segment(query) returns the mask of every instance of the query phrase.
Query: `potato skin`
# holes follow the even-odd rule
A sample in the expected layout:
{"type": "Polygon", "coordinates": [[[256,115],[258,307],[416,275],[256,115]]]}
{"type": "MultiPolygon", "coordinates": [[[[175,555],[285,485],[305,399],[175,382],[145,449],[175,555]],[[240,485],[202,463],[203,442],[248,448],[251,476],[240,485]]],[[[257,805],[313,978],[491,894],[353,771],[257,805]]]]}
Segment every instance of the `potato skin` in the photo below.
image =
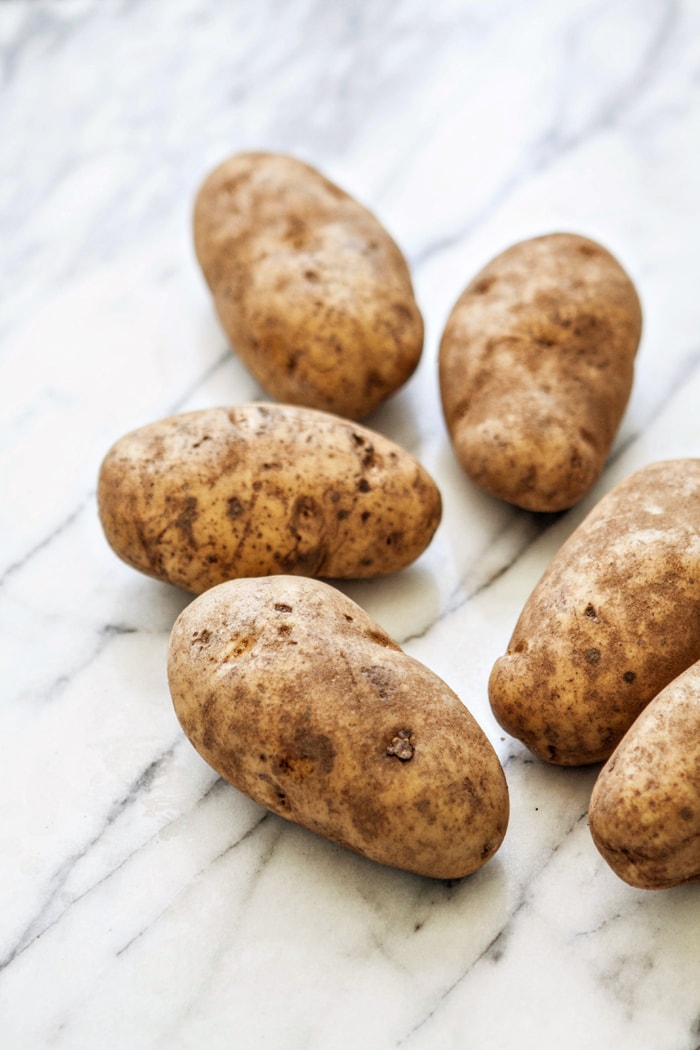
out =
{"type": "Polygon", "coordinates": [[[580,765],[605,761],[645,706],[673,679],[700,657],[700,458],[651,463],[622,481],[601,500],[558,551],[523,608],[504,656],[496,661],[488,683],[491,706],[499,724],[541,758],[559,765],[580,765]]]}
{"type": "Polygon", "coordinates": [[[508,822],[508,792],[501,764],[486,736],[454,692],[430,670],[409,656],[357,605],[325,582],[297,577],[281,576],[224,583],[196,599],[180,614],[171,634],[167,674],[176,715],[194,748],[221,776],[267,809],[378,862],[436,878],[458,878],[477,870],[498,850],[508,822]]]}
{"type": "Polygon", "coordinates": [[[414,296],[409,270],[401,251],[374,215],[308,164],[284,154],[257,152],[235,155],[216,168],[201,185],[194,207],[194,237],[196,254],[213,296],[220,321],[238,355],[268,394],[279,401],[309,406],[355,419],[364,418],[410,377],[419,361],[423,345],[423,321],[414,296]]]}
{"type": "Polygon", "coordinates": [[[645,709],[626,734],[600,773],[593,790],[589,811],[589,826],[595,845],[615,873],[632,886],[645,889],[661,889],[700,880],[700,663],[695,663],[658,694],[645,709]]]}
{"type": "Polygon", "coordinates": [[[347,420],[310,409],[259,402],[179,414],[140,428],[118,440],[101,463],[98,486],[98,510],[107,540],[121,559],[144,573],[197,594],[232,577],[295,574],[333,578],[370,578],[399,570],[417,558],[430,541],[441,518],[441,495],[429,474],[409,453],[383,436],[347,420]]]}
{"type": "Polygon", "coordinates": [[[467,286],[452,310],[443,333],[438,359],[443,410],[454,452],[467,475],[486,492],[530,511],[552,512],[571,507],[587,493],[600,475],[629,399],[642,321],[639,299],[630,278],[609,252],[589,239],[569,233],[556,233],[517,243],[492,260],[467,286]]]}

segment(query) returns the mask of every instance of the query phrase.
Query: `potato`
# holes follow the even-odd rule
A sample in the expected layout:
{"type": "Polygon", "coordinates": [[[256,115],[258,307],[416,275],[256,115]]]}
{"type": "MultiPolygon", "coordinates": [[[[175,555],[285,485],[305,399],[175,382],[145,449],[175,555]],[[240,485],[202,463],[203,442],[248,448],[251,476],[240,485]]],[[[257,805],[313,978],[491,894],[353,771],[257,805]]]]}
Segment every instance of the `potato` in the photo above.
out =
{"type": "Polygon", "coordinates": [[[220,775],[263,807],[378,862],[436,878],[458,878],[477,870],[496,852],[505,834],[508,817],[508,792],[501,765],[488,739],[456,694],[435,674],[403,651],[359,606],[325,582],[288,576],[228,581],[196,599],[179,616],[172,631],[168,660],[168,677],[175,710],[184,731],[196,750],[220,775]]]}
{"type": "Polygon", "coordinates": [[[439,373],[444,416],[457,459],[470,478],[486,492],[530,511],[551,512],[571,507],[587,493],[601,473],[628,401],[633,381],[634,360],[641,334],[641,307],[633,284],[616,260],[602,246],[575,234],[560,233],[539,237],[516,244],[492,260],[465,289],[452,310],[443,333],[439,354],[439,373]]]}
{"type": "Polygon", "coordinates": [[[628,731],[599,775],[593,790],[589,811],[589,827],[597,848],[616,874],[632,886],[649,889],[660,889],[700,880],[700,662],[696,662],[674,680],[653,699],[628,731]]]}
{"type": "Polygon", "coordinates": [[[324,410],[355,419],[364,418],[411,377],[423,348],[423,323],[414,295],[409,270],[403,255],[385,229],[369,211],[310,166],[290,156],[257,152],[234,156],[212,171],[199,190],[194,209],[195,250],[223,327],[238,355],[267,393],[277,400],[324,410]]]}
{"type": "Polygon", "coordinates": [[[227,408],[220,407],[181,414],[142,427],[120,439],[107,454],[100,469],[98,488],[99,513],[108,543],[123,560],[140,571],[196,593],[234,577],[291,574],[337,578],[369,578],[396,571],[416,559],[429,543],[442,515],[440,493],[428,473],[402,448],[382,436],[345,419],[301,407],[254,403],[227,408]]]}
{"type": "Polygon", "coordinates": [[[605,761],[645,706],[673,679],[700,657],[700,458],[651,463],[619,483],[594,508],[556,554],[522,610],[506,652],[493,666],[489,684],[490,704],[499,723],[541,758],[560,765],[579,765],[605,761]]]}

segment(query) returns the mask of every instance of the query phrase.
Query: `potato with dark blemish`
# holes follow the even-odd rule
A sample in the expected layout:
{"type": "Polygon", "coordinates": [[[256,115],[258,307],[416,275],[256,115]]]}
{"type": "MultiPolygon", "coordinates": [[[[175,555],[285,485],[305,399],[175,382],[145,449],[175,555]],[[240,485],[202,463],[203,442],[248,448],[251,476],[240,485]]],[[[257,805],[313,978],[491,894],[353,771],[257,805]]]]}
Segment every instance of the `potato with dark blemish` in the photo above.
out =
{"type": "Polygon", "coordinates": [[[235,351],[268,394],[280,401],[307,406],[362,420],[410,377],[419,361],[423,345],[423,323],[414,295],[409,270],[401,251],[374,215],[308,164],[283,154],[255,152],[234,156],[212,171],[198,192],[194,212],[194,235],[196,252],[223,327],[235,351]]]}
{"type": "Polygon", "coordinates": [[[632,886],[645,889],[662,889],[700,880],[700,663],[695,663],[675,679],[653,699],[628,731],[599,775],[593,790],[589,811],[589,826],[595,845],[615,873],[632,886]]]}
{"type": "Polygon", "coordinates": [[[383,436],[340,417],[303,407],[253,403],[233,407],[207,409],[178,415],[144,426],[121,438],[106,455],[99,474],[98,509],[107,540],[121,559],[144,573],[196,593],[232,578],[287,574],[339,578],[371,578],[391,573],[413,562],[429,544],[441,518],[441,495],[427,471],[406,451],[383,436]]]}
{"type": "Polygon", "coordinates": [[[198,597],[180,614],[171,634],[168,662],[169,684],[177,717],[195,749],[221,776],[267,809],[378,862],[436,878],[458,878],[477,870],[497,852],[506,831],[509,809],[507,785],[500,762],[487,737],[455,693],[429,669],[408,655],[353,601],[322,581],[286,576],[227,582],[198,597]]]}
{"type": "Polygon", "coordinates": [[[494,714],[505,730],[525,743],[539,757],[560,765],[580,765],[605,761],[646,705],[671,681],[700,657],[700,458],[651,463],[617,484],[594,508],[558,551],[522,610],[505,655],[497,660],[490,675],[489,694],[494,714]]]}
{"type": "Polygon", "coordinates": [[[637,293],[628,275],[610,253],[591,239],[562,232],[517,243],[491,261],[468,285],[450,313],[440,344],[439,369],[443,411],[456,457],[469,477],[488,493],[531,511],[552,512],[571,507],[588,492],[601,473],[628,402],[633,382],[634,361],[641,334],[641,310],[637,293]]]}

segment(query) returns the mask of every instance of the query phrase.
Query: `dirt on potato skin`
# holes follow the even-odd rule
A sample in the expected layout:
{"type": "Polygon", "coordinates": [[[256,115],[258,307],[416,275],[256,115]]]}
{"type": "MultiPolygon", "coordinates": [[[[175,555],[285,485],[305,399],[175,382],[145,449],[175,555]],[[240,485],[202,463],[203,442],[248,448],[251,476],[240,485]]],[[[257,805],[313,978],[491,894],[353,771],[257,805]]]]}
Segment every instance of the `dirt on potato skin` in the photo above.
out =
{"type": "Polygon", "coordinates": [[[684,459],[651,464],[625,479],[603,498],[555,555],[521,612],[505,654],[496,661],[489,679],[491,707],[500,725],[543,760],[564,766],[605,762],[645,706],[670,682],[700,657],[700,459],[684,459]]]}
{"type": "Polygon", "coordinates": [[[599,244],[575,234],[557,233],[517,243],[491,261],[469,284],[456,303],[445,326],[439,352],[440,387],[445,418],[456,457],[472,481],[492,495],[534,512],[556,512],[574,505],[590,490],[603,468],[630,396],[642,324],[641,306],[634,285],[615,258],[599,244]]]}
{"type": "Polygon", "coordinates": [[[360,607],[325,582],[296,577],[271,577],[260,580],[241,580],[222,585],[195,600],[178,618],[171,637],[168,666],[170,688],[178,719],[197,752],[230,783],[273,812],[379,862],[436,878],[459,878],[481,867],[500,847],[508,822],[508,791],[501,765],[488,739],[456,695],[435,674],[405,653],[360,607]]]}
{"type": "Polygon", "coordinates": [[[395,572],[414,561],[427,548],[442,518],[441,494],[427,471],[409,453],[385,437],[345,419],[298,406],[252,403],[182,414],[142,427],[119,440],[103,459],[98,482],[98,510],[108,543],[125,562],[145,573],[197,594],[232,577],[280,574],[367,579],[395,572]]]}
{"type": "Polygon", "coordinates": [[[194,242],[198,259],[213,296],[219,319],[236,353],[270,396],[282,402],[304,405],[359,420],[364,418],[411,377],[422,354],[424,329],[405,258],[392,238],[374,215],[311,166],[291,156],[267,152],[252,152],[234,155],[211,172],[198,191],[194,209],[194,242]]]}
{"type": "Polygon", "coordinates": [[[645,889],[664,889],[700,880],[700,662],[696,662],[676,678],[652,700],[625,735],[596,780],[589,808],[589,827],[595,845],[612,870],[629,885],[645,889]]]}

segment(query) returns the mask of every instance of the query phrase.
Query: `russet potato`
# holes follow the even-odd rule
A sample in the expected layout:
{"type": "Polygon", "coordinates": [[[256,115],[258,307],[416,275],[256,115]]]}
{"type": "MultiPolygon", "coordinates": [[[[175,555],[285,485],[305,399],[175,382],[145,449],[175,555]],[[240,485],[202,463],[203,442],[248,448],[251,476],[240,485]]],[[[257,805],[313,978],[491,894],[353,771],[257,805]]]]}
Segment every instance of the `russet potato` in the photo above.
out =
{"type": "Polygon", "coordinates": [[[598,850],[616,874],[630,885],[640,888],[660,889],[700,880],[700,661],[677,677],[652,700],[625,735],[599,775],[593,790],[589,811],[589,827],[598,850]]]}
{"type": "Polygon", "coordinates": [[[538,756],[555,764],[580,765],[605,761],[646,705],[673,679],[700,658],[700,459],[680,459],[649,464],[617,484],[592,510],[556,554],[524,606],[504,655],[495,662],[488,684],[493,713],[505,730],[525,743],[538,756]]]}
{"type": "Polygon", "coordinates": [[[196,253],[222,325],[235,351],[269,396],[283,402],[300,404],[361,420],[408,380],[419,362],[423,345],[423,323],[414,295],[408,266],[398,246],[373,214],[311,166],[289,155],[254,151],[233,156],[210,173],[197,194],[194,211],[194,236],[196,253]]]}
{"type": "Polygon", "coordinates": [[[429,474],[409,453],[385,437],[348,420],[307,408],[262,402],[183,413],[144,426],[119,439],[103,459],[98,480],[98,509],[108,543],[123,560],[142,572],[197,594],[230,578],[288,574],[342,578],[370,578],[394,572],[415,560],[428,545],[441,519],[441,495],[429,474]]]}
{"type": "Polygon", "coordinates": [[[502,767],[488,739],[456,694],[428,668],[406,654],[359,606],[327,583],[302,577],[278,576],[227,582],[196,598],[178,617],[169,642],[168,677],[175,711],[185,733],[199,754],[226,780],[267,809],[378,862],[436,878],[457,878],[475,871],[493,856],[503,840],[508,820],[508,791],[502,767]]]}
{"type": "Polygon", "coordinates": [[[558,233],[519,242],[492,260],[468,285],[453,307],[444,330],[439,351],[439,375],[444,416],[456,457],[469,477],[488,493],[531,511],[554,512],[572,506],[590,490],[603,468],[626,407],[633,382],[634,361],[641,333],[641,307],[632,281],[611,254],[595,242],[574,234],[558,233]]]}

